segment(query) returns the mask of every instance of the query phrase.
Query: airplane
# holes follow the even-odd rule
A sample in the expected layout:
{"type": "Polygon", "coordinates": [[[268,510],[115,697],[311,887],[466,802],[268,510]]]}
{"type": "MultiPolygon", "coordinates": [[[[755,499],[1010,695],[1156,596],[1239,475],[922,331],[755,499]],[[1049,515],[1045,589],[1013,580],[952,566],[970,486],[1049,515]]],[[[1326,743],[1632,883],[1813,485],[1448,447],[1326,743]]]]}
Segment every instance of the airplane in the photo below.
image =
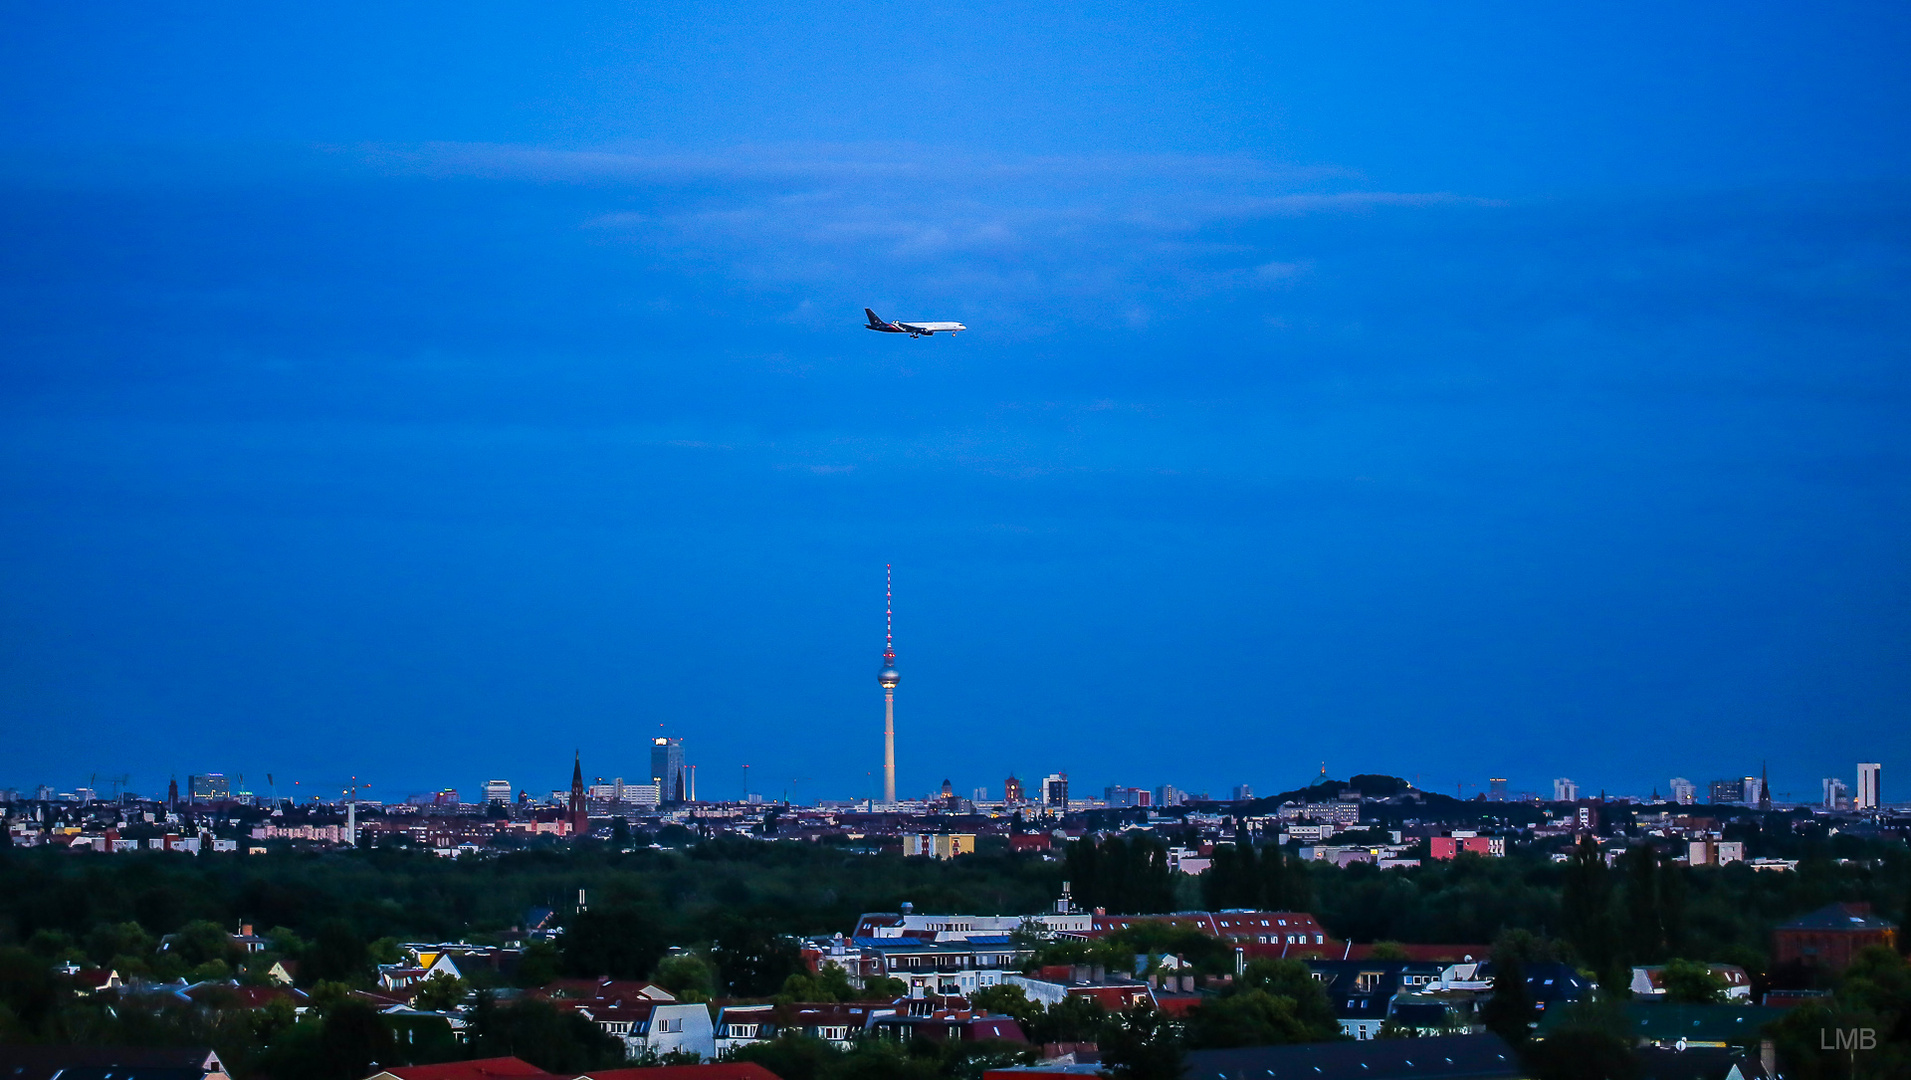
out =
{"type": "Polygon", "coordinates": [[[967,329],[964,324],[957,322],[890,322],[883,320],[870,309],[865,308],[868,323],[866,328],[875,331],[891,333],[908,333],[911,337],[928,336],[939,332],[954,333],[967,329]]]}

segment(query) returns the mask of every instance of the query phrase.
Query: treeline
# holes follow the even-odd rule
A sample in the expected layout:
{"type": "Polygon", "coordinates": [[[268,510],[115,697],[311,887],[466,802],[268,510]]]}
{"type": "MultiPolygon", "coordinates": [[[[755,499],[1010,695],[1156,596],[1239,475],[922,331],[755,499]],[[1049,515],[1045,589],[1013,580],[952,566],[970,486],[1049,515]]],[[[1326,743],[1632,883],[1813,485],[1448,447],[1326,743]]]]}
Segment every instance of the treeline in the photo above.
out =
{"type": "Polygon", "coordinates": [[[1583,843],[1564,864],[1528,854],[1493,860],[1470,857],[1403,870],[1381,870],[1360,863],[1335,871],[1309,866],[1309,879],[1315,891],[1314,913],[1334,936],[1353,940],[1482,944],[1494,942],[1506,930],[1522,930],[1569,943],[1576,962],[1604,973],[1624,964],[1659,962],[1674,956],[1738,964],[1753,972],[1770,974],[1770,932],[1775,925],[1833,902],[1868,901],[1879,914],[1905,925],[1911,886],[1911,852],[1895,841],[1869,841],[1855,848],[1860,857],[1835,860],[1824,847],[1808,851],[1794,872],[1756,871],[1744,864],[1689,868],[1636,843],[1609,869],[1602,849],[1583,843]]]}
{"type": "Polygon", "coordinates": [[[599,845],[514,852],[491,858],[446,860],[427,853],[393,849],[191,857],[155,851],[82,857],[44,847],[0,852],[0,943],[22,943],[44,929],[83,938],[101,924],[136,923],[152,935],[169,934],[194,921],[287,928],[310,940],[328,920],[341,920],[363,939],[493,941],[538,906],[568,912],[584,888],[590,908],[635,908],[648,912],[671,938],[708,940],[725,916],[744,915],[780,932],[806,934],[847,930],[860,913],[913,901],[921,910],[1034,911],[1048,907],[1060,892],[1062,866],[1027,855],[974,855],[948,862],[846,853],[824,845],[722,838],[677,851],[645,849],[621,853],[599,845]]]}

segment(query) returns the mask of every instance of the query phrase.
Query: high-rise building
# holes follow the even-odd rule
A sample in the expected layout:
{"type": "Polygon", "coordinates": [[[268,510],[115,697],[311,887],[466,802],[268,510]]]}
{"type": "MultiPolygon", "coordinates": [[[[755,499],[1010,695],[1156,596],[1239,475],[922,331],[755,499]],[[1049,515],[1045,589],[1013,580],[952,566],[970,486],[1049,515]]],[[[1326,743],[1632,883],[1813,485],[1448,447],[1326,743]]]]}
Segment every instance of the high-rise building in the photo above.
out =
{"type": "Polygon", "coordinates": [[[1042,796],[1043,805],[1050,808],[1066,810],[1068,803],[1068,778],[1066,773],[1055,773],[1043,779],[1042,796]]]}
{"type": "Polygon", "coordinates": [[[194,803],[226,801],[230,795],[229,779],[222,774],[205,774],[189,776],[188,788],[189,800],[194,803]]]}
{"type": "Polygon", "coordinates": [[[1760,806],[1763,801],[1763,787],[1761,777],[1747,776],[1742,778],[1740,801],[1749,806],[1760,806]]]}
{"type": "Polygon", "coordinates": [[[1489,801],[1500,802],[1506,801],[1508,780],[1504,778],[1489,778],[1488,795],[1489,801]]]}
{"type": "Polygon", "coordinates": [[[1881,763],[1858,763],[1857,768],[1857,782],[1853,808],[1859,810],[1873,810],[1881,808],[1881,763]]]}
{"type": "Polygon", "coordinates": [[[1670,797],[1672,802],[1679,805],[1692,805],[1696,803],[1696,785],[1683,777],[1675,777],[1670,780],[1670,797]]]}
{"type": "Polygon", "coordinates": [[[1164,784],[1154,790],[1154,804],[1159,807],[1171,807],[1181,805],[1184,800],[1184,794],[1172,784],[1164,784]]]}
{"type": "Polygon", "coordinates": [[[899,681],[899,673],[896,668],[893,644],[893,585],[892,566],[885,566],[885,647],[878,675],[879,684],[884,693],[885,711],[884,740],[884,802],[891,805],[896,802],[895,749],[894,726],[894,693],[899,681]]]}
{"type": "Polygon", "coordinates": [[[508,780],[498,779],[486,781],[483,786],[485,803],[490,804],[509,805],[512,800],[512,785],[508,780]]]}
{"type": "Polygon", "coordinates": [[[1709,785],[1709,804],[1731,804],[1739,802],[1743,798],[1745,790],[1743,779],[1734,779],[1713,780],[1709,785]]]}
{"type": "Polygon", "coordinates": [[[1578,788],[1575,782],[1566,778],[1556,778],[1553,783],[1554,790],[1553,801],[1558,802],[1571,802],[1578,800],[1578,788]]]}
{"type": "Polygon", "coordinates": [[[1233,788],[1232,797],[1232,802],[1248,802],[1253,800],[1254,796],[1250,785],[1243,784],[1237,785],[1233,788]]]}
{"type": "Polygon", "coordinates": [[[687,801],[683,740],[679,738],[657,737],[652,740],[651,757],[651,781],[658,787],[663,804],[673,804],[687,801]]]}
{"type": "Polygon", "coordinates": [[[1846,809],[1848,805],[1848,788],[1844,781],[1838,778],[1824,778],[1822,782],[1823,798],[1822,804],[1824,809],[1836,811],[1846,809]]]}

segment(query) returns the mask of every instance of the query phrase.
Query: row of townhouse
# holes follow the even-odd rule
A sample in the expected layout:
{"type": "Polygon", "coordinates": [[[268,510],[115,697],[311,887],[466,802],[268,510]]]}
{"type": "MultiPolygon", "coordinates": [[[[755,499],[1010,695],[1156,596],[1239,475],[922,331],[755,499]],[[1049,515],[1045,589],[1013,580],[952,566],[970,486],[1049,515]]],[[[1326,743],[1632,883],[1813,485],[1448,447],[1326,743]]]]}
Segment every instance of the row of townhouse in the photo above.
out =
{"type": "MultiPolygon", "coordinates": [[[[875,978],[897,978],[906,985],[908,997],[968,996],[1018,975],[1034,953],[1033,939],[1071,938],[1089,941],[1142,922],[1181,925],[1242,946],[1258,957],[1263,946],[1273,955],[1287,955],[1288,950],[1321,950],[1330,946],[1324,930],[1313,916],[1302,912],[1229,911],[1130,916],[1064,910],[1035,916],[919,915],[905,907],[903,912],[864,914],[851,934],[807,939],[802,945],[806,964],[814,971],[831,964],[844,970],[853,986],[860,987],[875,978]]],[[[1069,908],[1066,898],[1057,907],[1069,908]]]]}
{"type": "Polygon", "coordinates": [[[717,1051],[721,1055],[789,1033],[802,1033],[847,1050],[861,1037],[876,1037],[904,1043],[919,1040],[934,1042],[1027,1042],[1027,1036],[1013,1017],[973,1010],[966,1000],[955,996],[924,999],[838,1003],[746,1004],[723,1007],[717,1021],[717,1051]]]}
{"type": "MultiPolygon", "coordinates": [[[[1369,960],[1308,959],[1307,963],[1315,979],[1322,984],[1343,1034],[1358,1040],[1374,1039],[1388,1022],[1404,1032],[1420,1036],[1470,1033],[1484,1030],[1477,1014],[1491,993],[1494,975],[1492,961],[1369,960]]],[[[1551,1007],[1587,999],[1595,985],[1567,963],[1533,963],[1525,967],[1528,998],[1542,1015],[1551,1007]]]]}
{"type": "Polygon", "coordinates": [[[573,1012],[597,1024],[603,1031],[621,1040],[629,1057],[689,1051],[708,1061],[717,1055],[715,1026],[707,1005],[679,1001],[665,989],[645,981],[602,979],[590,980],[564,979],[531,992],[531,996],[551,1002],[561,1010],[573,1012]]]}

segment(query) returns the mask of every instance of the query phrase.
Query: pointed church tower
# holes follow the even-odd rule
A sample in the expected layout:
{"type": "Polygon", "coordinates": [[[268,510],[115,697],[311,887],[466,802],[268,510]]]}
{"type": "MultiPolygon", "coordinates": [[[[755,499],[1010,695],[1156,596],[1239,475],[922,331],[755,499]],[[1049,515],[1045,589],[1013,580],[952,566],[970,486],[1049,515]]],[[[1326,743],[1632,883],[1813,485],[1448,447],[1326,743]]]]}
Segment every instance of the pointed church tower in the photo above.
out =
{"type": "Polygon", "coordinates": [[[581,753],[574,752],[574,771],[569,802],[569,812],[572,836],[581,836],[589,832],[589,818],[585,795],[585,789],[581,771],[581,753]]]}

